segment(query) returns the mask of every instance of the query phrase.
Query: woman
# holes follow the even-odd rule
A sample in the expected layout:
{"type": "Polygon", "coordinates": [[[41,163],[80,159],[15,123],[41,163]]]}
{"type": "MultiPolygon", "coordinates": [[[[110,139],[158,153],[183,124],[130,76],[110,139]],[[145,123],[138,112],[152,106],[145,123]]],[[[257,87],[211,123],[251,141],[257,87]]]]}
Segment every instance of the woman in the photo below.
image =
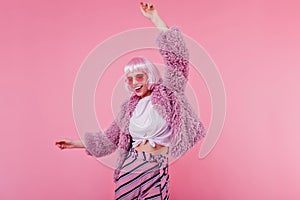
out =
{"type": "Polygon", "coordinates": [[[86,148],[87,153],[96,157],[101,157],[110,154],[118,149],[118,160],[114,175],[114,180],[116,184],[115,195],[115,199],[169,199],[169,193],[168,155],[173,158],[178,158],[182,155],[202,138],[204,137],[206,132],[202,124],[193,111],[184,94],[184,91],[188,76],[189,69],[188,64],[188,52],[181,34],[180,30],[175,26],[168,28],[166,24],[159,16],[153,5],[141,2],[140,6],[142,14],[153,22],[153,23],[160,31],[156,41],[166,66],[164,79],[161,78],[157,69],[149,60],[143,57],[135,57],[124,68],[126,80],[126,87],[132,94],[129,99],[123,103],[120,112],[109,128],[103,132],[85,133],[83,142],[80,140],[73,140],[65,139],[57,141],[56,144],[60,149],[71,148],[86,148]]]}

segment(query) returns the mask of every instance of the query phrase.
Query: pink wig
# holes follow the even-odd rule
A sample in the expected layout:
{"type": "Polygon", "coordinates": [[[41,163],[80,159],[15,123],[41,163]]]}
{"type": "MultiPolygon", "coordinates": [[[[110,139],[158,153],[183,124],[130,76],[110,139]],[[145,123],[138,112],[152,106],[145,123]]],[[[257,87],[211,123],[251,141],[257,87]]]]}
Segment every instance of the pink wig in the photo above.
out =
{"type": "MultiPolygon", "coordinates": [[[[136,57],[132,58],[124,68],[125,76],[125,80],[129,73],[138,72],[143,72],[147,74],[148,78],[148,83],[147,81],[148,89],[148,90],[152,90],[154,85],[154,84],[162,82],[161,81],[161,77],[158,69],[157,68],[151,61],[144,57],[140,56],[141,57],[136,57]]],[[[125,84],[125,89],[126,87],[127,91],[131,92],[131,89],[127,86],[129,85],[125,84]]]]}

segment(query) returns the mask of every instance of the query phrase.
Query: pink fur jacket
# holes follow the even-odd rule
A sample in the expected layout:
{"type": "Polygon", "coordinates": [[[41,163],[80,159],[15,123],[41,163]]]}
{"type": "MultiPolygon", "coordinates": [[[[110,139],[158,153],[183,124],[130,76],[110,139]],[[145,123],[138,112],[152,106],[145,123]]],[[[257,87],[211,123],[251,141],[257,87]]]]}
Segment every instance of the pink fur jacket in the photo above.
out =
{"type": "MultiPolygon", "coordinates": [[[[201,122],[193,111],[184,93],[184,90],[187,82],[189,70],[188,61],[189,57],[187,49],[180,30],[175,25],[165,32],[160,32],[156,39],[159,50],[164,60],[165,66],[165,72],[163,81],[155,85],[151,94],[151,101],[154,107],[158,112],[167,122],[172,131],[171,140],[169,150],[170,155],[174,158],[180,157],[202,138],[206,135],[206,130],[201,122]]],[[[117,176],[131,146],[131,137],[129,131],[129,125],[130,119],[137,104],[140,99],[138,95],[132,95],[129,99],[122,104],[120,113],[109,127],[103,132],[85,133],[84,138],[84,142],[87,153],[96,157],[100,157],[111,154],[117,149],[119,149],[118,162],[115,172],[115,178],[117,176]]]]}

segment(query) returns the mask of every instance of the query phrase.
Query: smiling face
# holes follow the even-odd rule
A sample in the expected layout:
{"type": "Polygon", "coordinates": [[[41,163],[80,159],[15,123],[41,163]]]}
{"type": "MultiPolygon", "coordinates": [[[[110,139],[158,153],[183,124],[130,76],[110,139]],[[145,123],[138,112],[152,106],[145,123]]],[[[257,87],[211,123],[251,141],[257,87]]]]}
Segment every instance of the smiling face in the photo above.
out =
{"type": "Polygon", "coordinates": [[[146,73],[142,72],[133,72],[127,74],[126,81],[130,89],[138,96],[142,97],[142,98],[151,94],[151,92],[152,91],[148,90],[148,77],[146,73]]]}

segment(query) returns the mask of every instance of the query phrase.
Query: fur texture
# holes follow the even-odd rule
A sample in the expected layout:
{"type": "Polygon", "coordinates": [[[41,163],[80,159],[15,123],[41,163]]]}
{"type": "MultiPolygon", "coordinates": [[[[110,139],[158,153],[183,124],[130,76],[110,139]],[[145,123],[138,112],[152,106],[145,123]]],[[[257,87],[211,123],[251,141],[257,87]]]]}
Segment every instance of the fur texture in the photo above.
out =
{"type": "MultiPolygon", "coordinates": [[[[163,82],[160,82],[154,85],[151,95],[151,102],[158,113],[166,120],[172,131],[172,134],[170,148],[170,155],[175,158],[180,157],[202,138],[206,135],[206,131],[203,125],[194,112],[184,94],[184,90],[186,85],[189,71],[188,62],[189,55],[182,36],[180,30],[175,26],[166,31],[159,34],[156,41],[166,66],[166,69],[163,82]]],[[[136,106],[140,99],[137,95],[133,95],[126,101],[122,105],[121,110],[117,117],[110,127],[104,132],[106,134],[86,134],[85,141],[88,152],[97,157],[103,156],[113,152],[119,147],[119,155],[115,172],[114,179],[117,177],[128,151],[131,146],[131,137],[129,131],[129,127],[130,119],[136,106]]]]}
{"type": "Polygon", "coordinates": [[[120,172],[123,165],[127,156],[128,156],[129,152],[130,151],[125,150],[120,148],[118,151],[118,156],[116,164],[116,166],[113,177],[114,182],[116,182],[118,177],[119,177],[120,172]]]}
{"type": "Polygon", "coordinates": [[[164,79],[164,84],[170,88],[177,92],[183,92],[186,84],[189,72],[189,65],[188,67],[189,59],[189,55],[181,33],[179,29],[175,25],[166,32],[160,32],[156,40],[157,45],[162,56],[165,64],[166,68],[164,79]]]}
{"type": "Polygon", "coordinates": [[[88,132],[84,134],[84,139],[87,153],[96,157],[101,157],[110,154],[116,150],[117,148],[102,132],[98,132],[90,133],[92,132],[88,132]]]}

